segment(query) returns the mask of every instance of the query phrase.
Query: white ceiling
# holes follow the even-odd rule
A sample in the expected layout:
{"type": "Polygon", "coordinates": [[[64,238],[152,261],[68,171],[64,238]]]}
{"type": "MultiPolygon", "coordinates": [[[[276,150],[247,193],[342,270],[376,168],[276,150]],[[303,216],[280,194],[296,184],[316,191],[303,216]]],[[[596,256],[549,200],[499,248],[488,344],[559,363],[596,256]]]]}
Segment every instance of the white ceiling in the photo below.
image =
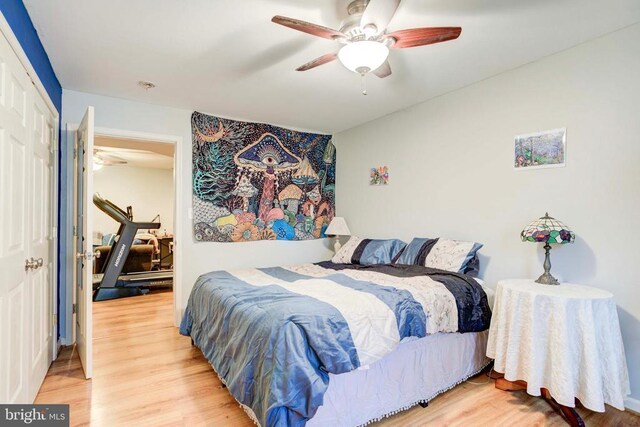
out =
{"type": "Polygon", "coordinates": [[[126,161],[126,165],[113,165],[104,167],[118,167],[122,166],[133,167],[163,169],[173,169],[174,161],[174,145],[167,143],[143,141],[133,139],[112,137],[100,135],[96,135],[94,142],[94,152],[98,152],[100,156],[108,160],[114,157],[126,161]]]}
{"type": "Polygon", "coordinates": [[[269,22],[273,15],[280,14],[335,28],[346,15],[346,0],[120,0],[98,1],[76,0],[23,0],[64,88],[218,114],[229,118],[244,119],[324,132],[338,132],[530,62],[640,21],[640,0],[403,0],[388,30],[428,26],[460,26],[464,29],[458,40],[430,46],[392,50],[390,57],[393,75],[383,80],[370,76],[367,80],[369,96],[360,95],[360,76],[348,71],[337,61],[306,72],[295,72],[296,67],[320,55],[337,50],[337,43],[295,31],[269,22]],[[151,80],[159,86],[148,92],[136,85],[139,80],[151,80]]]}

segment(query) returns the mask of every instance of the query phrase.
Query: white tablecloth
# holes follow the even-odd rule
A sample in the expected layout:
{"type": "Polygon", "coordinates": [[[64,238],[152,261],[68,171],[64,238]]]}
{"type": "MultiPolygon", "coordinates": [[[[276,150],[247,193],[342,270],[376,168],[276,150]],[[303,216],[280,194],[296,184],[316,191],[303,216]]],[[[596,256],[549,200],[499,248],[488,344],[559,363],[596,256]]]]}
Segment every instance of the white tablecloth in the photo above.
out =
{"type": "Polygon", "coordinates": [[[575,396],[589,409],[604,413],[604,402],[623,411],[625,396],[629,394],[629,380],[616,306],[609,292],[581,285],[563,284],[557,286],[537,284],[532,280],[507,280],[498,282],[486,356],[495,359],[495,370],[504,374],[505,378],[512,381],[523,380],[527,382],[527,393],[539,397],[541,388],[547,388],[556,401],[564,406],[575,407],[575,396]]]}

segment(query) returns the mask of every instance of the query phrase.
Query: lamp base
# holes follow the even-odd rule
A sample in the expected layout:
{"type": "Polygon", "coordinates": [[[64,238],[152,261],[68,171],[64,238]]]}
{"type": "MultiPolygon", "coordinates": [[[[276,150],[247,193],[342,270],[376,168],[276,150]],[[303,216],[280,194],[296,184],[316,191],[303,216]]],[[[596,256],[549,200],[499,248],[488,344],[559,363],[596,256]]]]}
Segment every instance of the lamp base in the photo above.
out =
{"type": "Polygon", "coordinates": [[[338,236],[335,237],[334,248],[334,252],[337,253],[340,249],[342,245],[341,246],[340,240],[338,236]]]}
{"type": "Polygon", "coordinates": [[[550,272],[551,266],[549,253],[551,248],[550,244],[547,242],[544,247],[545,251],[544,269],[544,273],[534,282],[547,285],[558,285],[560,284],[556,278],[552,276],[550,272]]]}
{"type": "Polygon", "coordinates": [[[560,284],[557,279],[547,272],[545,272],[534,282],[546,285],[558,285],[560,284]]]}

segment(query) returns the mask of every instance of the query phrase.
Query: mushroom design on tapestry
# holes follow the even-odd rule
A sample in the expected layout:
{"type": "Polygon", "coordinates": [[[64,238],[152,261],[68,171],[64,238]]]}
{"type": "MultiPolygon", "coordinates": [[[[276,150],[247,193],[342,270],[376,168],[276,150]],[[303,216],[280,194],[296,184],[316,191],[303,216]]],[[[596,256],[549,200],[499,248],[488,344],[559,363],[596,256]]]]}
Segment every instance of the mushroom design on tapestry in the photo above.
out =
{"type": "Polygon", "coordinates": [[[243,204],[243,211],[246,212],[248,211],[249,203],[249,199],[257,195],[258,189],[254,187],[251,183],[250,179],[246,176],[242,176],[239,181],[238,184],[232,192],[232,194],[242,198],[243,204]]]}
{"type": "Polygon", "coordinates": [[[272,208],[275,195],[275,183],[277,179],[277,174],[297,168],[301,161],[300,158],[284,147],[278,138],[274,135],[270,133],[265,133],[256,141],[237,153],[234,157],[235,163],[242,169],[246,169],[250,172],[262,172],[264,179],[263,186],[259,204],[258,217],[264,221],[272,208]]]}
{"type": "Polygon", "coordinates": [[[278,198],[281,206],[284,210],[294,214],[298,214],[299,205],[303,192],[297,185],[293,184],[289,184],[279,193],[278,198]]]}
{"type": "Polygon", "coordinates": [[[325,169],[320,171],[321,177],[321,192],[334,192],[335,186],[334,184],[327,184],[327,178],[329,171],[329,166],[333,163],[335,156],[335,147],[330,141],[326,146],[323,155],[323,162],[325,165],[325,169]]]}
{"type": "Polygon", "coordinates": [[[305,155],[298,169],[292,176],[292,181],[299,186],[301,186],[303,191],[303,195],[307,193],[308,186],[314,185],[318,183],[320,179],[314,170],[309,161],[305,155]]]}

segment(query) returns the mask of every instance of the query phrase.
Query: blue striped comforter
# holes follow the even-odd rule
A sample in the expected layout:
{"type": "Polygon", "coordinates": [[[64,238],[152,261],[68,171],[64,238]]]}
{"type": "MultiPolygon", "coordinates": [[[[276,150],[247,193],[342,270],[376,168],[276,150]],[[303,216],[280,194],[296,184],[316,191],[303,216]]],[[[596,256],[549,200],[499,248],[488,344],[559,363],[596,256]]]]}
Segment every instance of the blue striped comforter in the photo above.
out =
{"type": "Polygon", "coordinates": [[[251,410],[262,426],[303,426],[321,405],[329,380],[328,373],[340,374],[377,361],[393,350],[405,337],[422,337],[429,333],[481,331],[488,328],[490,312],[484,291],[472,278],[460,274],[413,266],[341,266],[329,263],[321,263],[287,267],[211,272],[200,277],[192,290],[180,329],[181,333],[192,337],[237,400],[251,410]]]}

